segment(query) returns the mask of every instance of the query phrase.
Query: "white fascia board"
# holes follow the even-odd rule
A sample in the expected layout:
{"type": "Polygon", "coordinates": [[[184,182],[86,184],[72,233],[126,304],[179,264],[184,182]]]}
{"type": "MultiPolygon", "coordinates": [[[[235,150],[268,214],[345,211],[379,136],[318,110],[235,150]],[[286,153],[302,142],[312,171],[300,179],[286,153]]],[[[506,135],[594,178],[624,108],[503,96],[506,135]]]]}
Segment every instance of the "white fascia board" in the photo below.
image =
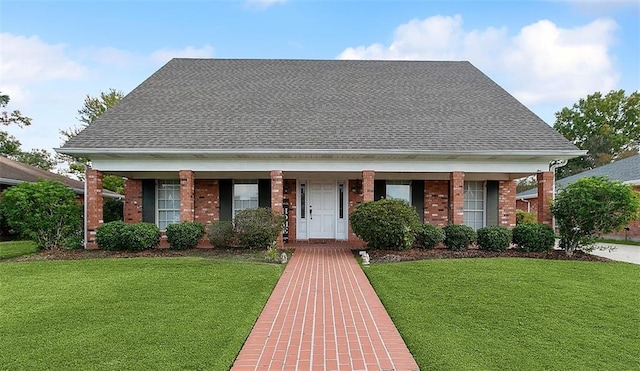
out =
{"type": "Polygon", "coordinates": [[[558,151],[532,150],[515,151],[511,150],[497,151],[467,151],[463,150],[441,151],[432,151],[428,150],[414,151],[386,149],[382,150],[356,149],[352,150],[338,149],[253,149],[231,150],[222,149],[218,150],[210,149],[165,149],[137,148],[132,149],[124,148],[55,148],[55,152],[72,155],[83,155],[91,158],[121,156],[157,156],[169,158],[177,156],[182,157],[198,156],[197,157],[245,156],[259,158],[266,156],[292,156],[296,157],[303,156],[326,156],[330,157],[341,156],[374,156],[378,157],[415,156],[422,156],[426,158],[459,156],[464,157],[493,157],[497,156],[516,157],[543,157],[552,160],[570,159],[579,156],[585,155],[587,151],[581,150],[564,150],[558,151]]]}
{"type": "Polygon", "coordinates": [[[479,172],[502,173],[535,173],[539,171],[547,171],[549,162],[545,159],[524,161],[495,159],[476,160],[464,159],[442,160],[409,160],[377,159],[335,159],[313,158],[264,159],[230,158],[223,159],[183,158],[94,158],[92,162],[92,168],[106,172],[176,172],[180,170],[192,170],[198,172],[262,172],[274,170],[281,170],[287,172],[360,172],[364,170],[371,170],[379,172],[409,173],[413,172],[430,173],[447,173],[453,171],[461,171],[469,173],[479,172]]]}

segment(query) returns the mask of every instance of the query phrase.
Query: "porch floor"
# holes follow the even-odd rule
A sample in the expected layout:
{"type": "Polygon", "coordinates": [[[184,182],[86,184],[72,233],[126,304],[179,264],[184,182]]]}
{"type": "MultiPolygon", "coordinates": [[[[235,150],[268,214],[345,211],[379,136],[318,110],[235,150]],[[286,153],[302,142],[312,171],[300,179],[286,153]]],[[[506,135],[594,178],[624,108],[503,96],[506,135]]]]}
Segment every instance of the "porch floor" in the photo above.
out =
{"type": "Polygon", "coordinates": [[[298,245],[290,261],[233,365],[231,371],[260,370],[403,370],[419,370],[417,365],[386,311],[347,245],[298,245]]]}

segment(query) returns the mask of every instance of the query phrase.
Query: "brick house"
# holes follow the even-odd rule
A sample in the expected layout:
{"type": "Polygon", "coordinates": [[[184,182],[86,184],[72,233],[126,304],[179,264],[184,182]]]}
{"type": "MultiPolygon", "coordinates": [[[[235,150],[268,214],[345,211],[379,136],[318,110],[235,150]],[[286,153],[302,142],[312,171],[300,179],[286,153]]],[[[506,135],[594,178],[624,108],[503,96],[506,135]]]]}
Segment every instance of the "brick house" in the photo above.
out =
{"type": "MultiPolygon", "coordinates": [[[[439,226],[462,222],[476,228],[488,225],[515,226],[515,179],[537,173],[543,194],[551,193],[554,174],[548,171],[550,162],[572,158],[583,153],[470,63],[462,62],[174,59],[157,71],[99,119],[56,151],[91,158],[93,168],[88,172],[89,198],[88,213],[89,247],[94,247],[93,236],[101,221],[101,180],[104,173],[125,176],[125,221],[132,223],[142,221],[155,222],[161,229],[178,221],[207,222],[232,219],[235,213],[247,207],[268,206],[288,216],[288,228],[283,237],[288,242],[322,240],[359,242],[349,229],[349,214],[358,204],[383,197],[404,198],[416,208],[422,220],[439,226]]],[[[548,197],[541,197],[539,220],[550,223],[548,197]]]]}
{"type": "MultiPolygon", "coordinates": [[[[637,192],[640,192],[640,153],[636,155],[602,166],[558,180],[556,183],[556,188],[561,189],[581,178],[593,176],[605,176],[612,180],[617,180],[627,184],[633,185],[633,189],[637,192]]],[[[530,212],[536,213],[539,199],[538,190],[539,189],[536,188],[516,194],[516,201],[517,209],[530,212]]],[[[640,214],[639,217],[633,221],[624,229],[608,236],[615,239],[627,239],[640,241],[640,214]]]]}

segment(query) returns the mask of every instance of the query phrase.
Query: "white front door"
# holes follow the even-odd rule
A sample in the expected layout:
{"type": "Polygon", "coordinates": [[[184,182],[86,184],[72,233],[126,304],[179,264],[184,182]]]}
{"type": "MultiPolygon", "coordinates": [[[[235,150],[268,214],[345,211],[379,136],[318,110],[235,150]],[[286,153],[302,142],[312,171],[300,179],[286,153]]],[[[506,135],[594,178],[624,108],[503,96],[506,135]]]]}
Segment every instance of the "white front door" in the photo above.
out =
{"type": "Polygon", "coordinates": [[[309,183],[308,196],[308,208],[309,238],[325,238],[332,239],[336,238],[335,230],[336,222],[336,181],[314,181],[309,183]]]}

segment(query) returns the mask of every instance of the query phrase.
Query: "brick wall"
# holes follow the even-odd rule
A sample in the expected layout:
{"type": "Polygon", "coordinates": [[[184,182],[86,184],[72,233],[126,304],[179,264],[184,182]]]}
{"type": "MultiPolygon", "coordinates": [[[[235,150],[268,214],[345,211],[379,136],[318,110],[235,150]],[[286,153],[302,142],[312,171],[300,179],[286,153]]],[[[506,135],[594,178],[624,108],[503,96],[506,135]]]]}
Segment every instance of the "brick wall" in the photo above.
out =
{"type": "Polygon", "coordinates": [[[449,216],[448,196],[449,188],[449,181],[445,180],[426,180],[424,189],[424,222],[440,227],[444,227],[448,224],[449,216]]]}
{"type": "Polygon", "coordinates": [[[89,169],[86,176],[87,188],[87,213],[86,217],[87,221],[87,244],[84,249],[97,249],[98,247],[95,241],[96,233],[97,228],[103,223],[103,187],[102,183],[103,179],[103,173],[94,169],[89,169]]]}
{"type": "MultiPolygon", "coordinates": [[[[638,216],[638,217],[630,222],[627,226],[628,230],[622,229],[621,231],[605,236],[611,238],[624,240],[625,239],[636,241],[640,241],[640,210],[638,216]]],[[[634,186],[634,191],[640,193],[640,186],[634,186]]]]}
{"type": "Polygon", "coordinates": [[[142,181],[138,179],[125,179],[124,186],[125,199],[124,200],[124,222],[132,224],[137,223],[142,221],[143,212],[142,208],[143,204],[142,191],[142,181]]]}
{"type": "Polygon", "coordinates": [[[449,194],[451,198],[450,201],[450,207],[449,222],[452,224],[462,224],[464,220],[464,172],[456,171],[450,173],[450,178],[449,185],[450,189],[449,194]]]}
{"type": "Polygon", "coordinates": [[[296,179],[285,179],[283,185],[284,198],[288,200],[289,203],[288,216],[289,223],[288,240],[289,243],[295,243],[296,241],[297,227],[296,229],[297,207],[297,198],[296,179]]]}
{"type": "Polygon", "coordinates": [[[516,225],[516,216],[515,212],[516,208],[516,180],[508,180],[506,181],[499,181],[498,198],[498,224],[505,227],[512,228],[516,225]]]}
{"type": "Polygon", "coordinates": [[[537,215],[537,209],[538,203],[537,198],[531,198],[526,200],[517,200],[516,203],[516,208],[523,211],[527,212],[527,211],[537,215]]]}
{"type": "MultiPolygon", "coordinates": [[[[271,184],[271,206],[272,210],[279,214],[283,214],[282,202],[283,204],[283,186],[284,188],[283,179],[283,172],[280,170],[274,170],[270,172],[271,184]]],[[[279,247],[283,247],[283,239],[281,234],[278,238],[277,244],[279,247]]]]}
{"type": "Polygon", "coordinates": [[[362,186],[363,202],[368,202],[374,200],[374,188],[375,172],[371,170],[363,170],[362,173],[362,186]]]}
{"type": "Polygon", "coordinates": [[[182,222],[190,222],[194,221],[194,189],[195,185],[194,180],[194,172],[190,170],[179,170],[180,188],[180,218],[182,222]]]}
{"type": "Polygon", "coordinates": [[[553,198],[553,194],[554,172],[541,172],[537,174],[538,190],[538,195],[537,200],[538,204],[537,209],[537,217],[538,223],[543,223],[547,225],[552,226],[551,202],[553,198]]]}
{"type": "Polygon", "coordinates": [[[195,190],[194,193],[194,221],[199,222],[206,225],[208,223],[219,220],[219,185],[218,180],[202,179],[196,179],[194,183],[195,190]]]}

